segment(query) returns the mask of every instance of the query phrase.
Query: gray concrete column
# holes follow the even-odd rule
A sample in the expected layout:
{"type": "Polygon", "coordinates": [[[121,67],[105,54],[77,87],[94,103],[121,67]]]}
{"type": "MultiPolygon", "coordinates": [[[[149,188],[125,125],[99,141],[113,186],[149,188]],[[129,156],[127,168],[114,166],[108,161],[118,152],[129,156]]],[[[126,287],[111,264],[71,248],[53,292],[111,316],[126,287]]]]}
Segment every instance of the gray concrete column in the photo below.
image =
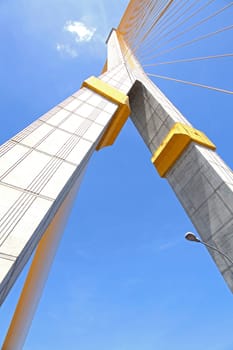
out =
{"type": "MultiPolygon", "coordinates": [[[[203,241],[212,245],[233,259],[233,174],[231,170],[215,152],[192,141],[165,176],[185,210],[203,241]]],[[[178,122],[190,126],[190,124],[155,85],[140,71],[134,73],[138,79],[129,93],[131,109],[131,118],[137,129],[141,135],[145,143],[153,155],[171,129],[174,124],[178,122]]],[[[211,249],[208,250],[228,285],[233,292],[233,267],[229,261],[222,255],[211,249]]]]}

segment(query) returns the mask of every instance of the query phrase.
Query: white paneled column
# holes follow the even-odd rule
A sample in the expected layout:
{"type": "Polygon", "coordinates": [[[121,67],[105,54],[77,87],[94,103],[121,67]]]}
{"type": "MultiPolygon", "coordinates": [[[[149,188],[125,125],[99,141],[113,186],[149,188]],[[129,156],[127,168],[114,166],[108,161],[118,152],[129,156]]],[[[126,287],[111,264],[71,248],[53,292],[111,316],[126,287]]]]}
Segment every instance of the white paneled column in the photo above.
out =
{"type": "MultiPolygon", "coordinates": [[[[118,108],[117,104],[85,87],[79,90],[67,99],[51,110],[0,147],[0,291],[0,304],[2,303],[14,282],[31,255],[49,224],[53,218],[66,197],[77,182],[105,131],[118,108]]],[[[107,71],[99,78],[126,94],[131,86],[131,82],[124,66],[118,66],[111,71],[107,71]]]]}

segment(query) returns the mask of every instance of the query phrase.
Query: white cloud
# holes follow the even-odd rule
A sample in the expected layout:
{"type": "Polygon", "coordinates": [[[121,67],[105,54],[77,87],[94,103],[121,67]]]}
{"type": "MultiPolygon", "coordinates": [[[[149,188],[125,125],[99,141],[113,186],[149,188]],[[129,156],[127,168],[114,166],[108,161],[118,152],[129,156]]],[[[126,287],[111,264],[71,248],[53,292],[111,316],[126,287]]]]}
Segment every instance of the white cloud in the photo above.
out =
{"type": "Polygon", "coordinates": [[[88,42],[92,39],[95,32],[96,32],[96,28],[86,26],[83,22],[75,21],[67,21],[65,26],[64,29],[69,32],[74,34],[76,42],[88,42]]]}
{"type": "Polygon", "coordinates": [[[57,43],[56,47],[57,51],[62,52],[60,53],[64,53],[73,58],[77,57],[78,55],[77,51],[73,48],[70,45],[57,43]]]}
{"type": "Polygon", "coordinates": [[[62,54],[68,56],[72,58],[76,58],[79,54],[84,52],[84,49],[91,53],[89,54],[95,53],[96,56],[100,50],[100,45],[102,52],[103,46],[103,42],[102,38],[99,33],[96,33],[96,28],[85,24],[90,22],[90,19],[86,17],[83,17],[77,21],[73,21],[69,20],[65,22],[65,24],[63,28],[63,32],[60,38],[58,43],[56,45],[56,50],[62,54]],[[88,44],[84,46],[83,45],[80,51],[80,44],[88,44]]]}

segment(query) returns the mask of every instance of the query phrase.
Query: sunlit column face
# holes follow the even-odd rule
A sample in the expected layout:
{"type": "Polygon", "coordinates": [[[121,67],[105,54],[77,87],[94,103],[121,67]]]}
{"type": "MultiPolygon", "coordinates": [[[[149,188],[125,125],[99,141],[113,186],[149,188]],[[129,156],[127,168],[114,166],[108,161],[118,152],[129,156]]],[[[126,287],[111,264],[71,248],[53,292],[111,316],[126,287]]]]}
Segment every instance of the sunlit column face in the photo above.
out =
{"type": "MultiPolygon", "coordinates": [[[[96,147],[112,117],[118,109],[118,105],[87,88],[82,88],[22,131],[1,147],[0,172],[1,179],[0,188],[0,213],[1,217],[0,226],[1,233],[0,238],[0,301],[3,301],[15,279],[31,254],[58,207],[79,177],[96,147]]],[[[100,77],[104,81],[125,93],[131,88],[131,82],[125,68],[118,67],[113,71],[107,72],[100,77]]]]}

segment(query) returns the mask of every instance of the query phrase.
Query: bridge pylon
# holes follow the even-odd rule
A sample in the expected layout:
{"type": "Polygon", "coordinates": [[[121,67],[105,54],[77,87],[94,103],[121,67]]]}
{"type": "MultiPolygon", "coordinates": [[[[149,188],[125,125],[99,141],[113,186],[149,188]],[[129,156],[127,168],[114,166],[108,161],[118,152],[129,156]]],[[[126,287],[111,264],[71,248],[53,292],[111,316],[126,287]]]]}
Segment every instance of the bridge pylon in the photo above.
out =
{"type": "MultiPolygon", "coordinates": [[[[130,117],[151,153],[151,159],[160,176],[168,181],[202,239],[228,255],[233,256],[233,173],[217,154],[214,145],[204,133],[194,128],[188,121],[146,75],[141,66],[125,42],[121,33],[113,28],[108,39],[108,55],[105,70],[99,77],[91,77],[84,81],[82,87],[76,92],[1,146],[0,151],[0,182],[0,305],[3,302],[24,266],[35,251],[34,258],[6,338],[2,349],[21,349],[26,336],[50,268],[63,227],[74,197],[77,192],[89,161],[93,153],[113,144],[128,117],[130,117]]],[[[233,267],[225,258],[214,251],[209,251],[228,285],[233,292],[233,267]]]]}

